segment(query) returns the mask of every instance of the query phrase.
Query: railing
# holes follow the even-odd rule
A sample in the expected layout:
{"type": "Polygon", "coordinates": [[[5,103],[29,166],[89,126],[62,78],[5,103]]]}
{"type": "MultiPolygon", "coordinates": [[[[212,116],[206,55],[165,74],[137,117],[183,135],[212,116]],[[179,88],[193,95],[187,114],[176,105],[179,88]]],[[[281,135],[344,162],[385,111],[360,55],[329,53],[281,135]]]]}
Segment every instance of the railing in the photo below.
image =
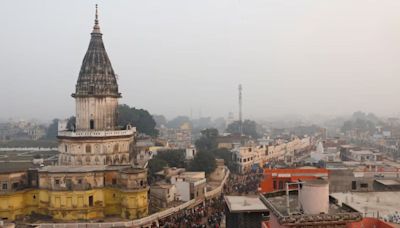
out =
{"type": "Polygon", "coordinates": [[[128,130],[122,130],[102,131],[60,131],[58,132],[58,136],[67,137],[98,137],[117,136],[126,136],[134,134],[136,132],[136,128],[132,128],[128,130]]]}
{"type": "Polygon", "coordinates": [[[230,172],[228,168],[226,166],[225,169],[226,171],[225,176],[223,180],[220,185],[216,188],[212,190],[205,193],[205,198],[208,199],[214,198],[216,196],[222,192],[224,185],[225,184],[227,179],[229,176],[230,172]]]}

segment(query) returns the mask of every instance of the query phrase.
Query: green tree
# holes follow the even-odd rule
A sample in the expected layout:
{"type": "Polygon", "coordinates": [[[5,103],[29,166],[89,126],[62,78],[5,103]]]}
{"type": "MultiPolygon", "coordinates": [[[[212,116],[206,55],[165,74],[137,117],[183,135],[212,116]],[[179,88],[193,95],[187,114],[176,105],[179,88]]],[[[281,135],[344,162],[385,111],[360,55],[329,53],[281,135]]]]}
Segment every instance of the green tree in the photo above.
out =
{"type": "MultiPolygon", "coordinates": [[[[242,132],[244,135],[251,136],[251,137],[256,139],[260,137],[260,135],[257,131],[257,124],[255,121],[249,120],[244,120],[242,124],[242,132]]],[[[240,123],[239,121],[235,121],[228,125],[228,126],[226,130],[229,133],[240,133],[240,123]]]]}
{"type": "Polygon", "coordinates": [[[55,139],[57,138],[58,130],[58,123],[59,119],[53,119],[52,123],[48,126],[46,134],[46,139],[55,139]]]}
{"type": "Polygon", "coordinates": [[[71,116],[68,120],[66,128],[67,128],[67,129],[72,131],[76,129],[76,118],[75,116],[71,116]]]}
{"type": "Polygon", "coordinates": [[[149,161],[148,166],[150,175],[153,175],[158,172],[162,170],[162,169],[168,165],[169,164],[165,161],[156,157],[150,160],[149,161]]]}
{"type": "Polygon", "coordinates": [[[217,138],[219,134],[217,129],[213,128],[209,128],[202,131],[201,132],[201,137],[197,140],[196,140],[195,144],[198,151],[208,151],[213,150],[217,148],[217,138]]]}
{"type": "Polygon", "coordinates": [[[230,169],[232,169],[233,168],[232,153],[231,151],[225,148],[219,148],[221,149],[216,149],[212,151],[216,158],[222,159],[224,160],[224,164],[230,169]]]}
{"type": "Polygon", "coordinates": [[[172,150],[160,151],[155,158],[165,161],[170,167],[184,167],[185,157],[185,151],[180,149],[178,150],[172,150]]]}
{"type": "Polygon", "coordinates": [[[118,125],[122,126],[126,126],[127,124],[131,124],[135,127],[136,127],[139,132],[142,133],[155,137],[158,136],[158,131],[159,130],[155,129],[156,123],[153,118],[149,113],[147,110],[141,109],[137,109],[124,104],[125,105],[119,105],[118,108],[118,125]]]}
{"type": "Polygon", "coordinates": [[[194,171],[203,171],[207,174],[208,174],[214,171],[216,167],[215,156],[212,152],[208,151],[199,151],[194,158],[190,163],[190,165],[188,168],[189,170],[194,171]]]}

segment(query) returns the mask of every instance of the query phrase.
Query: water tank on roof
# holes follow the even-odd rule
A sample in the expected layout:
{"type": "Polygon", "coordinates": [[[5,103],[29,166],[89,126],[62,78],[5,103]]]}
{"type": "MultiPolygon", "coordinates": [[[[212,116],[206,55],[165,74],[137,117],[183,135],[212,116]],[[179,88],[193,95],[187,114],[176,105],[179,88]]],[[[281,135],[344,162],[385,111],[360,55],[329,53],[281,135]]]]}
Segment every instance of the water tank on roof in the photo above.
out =
{"type": "Polygon", "coordinates": [[[317,179],[319,180],[311,180],[304,183],[300,189],[298,198],[300,206],[303,210],[305,214],[315,214],[328,213],[329,209],[329,185],[327,181],[317,179]]]}

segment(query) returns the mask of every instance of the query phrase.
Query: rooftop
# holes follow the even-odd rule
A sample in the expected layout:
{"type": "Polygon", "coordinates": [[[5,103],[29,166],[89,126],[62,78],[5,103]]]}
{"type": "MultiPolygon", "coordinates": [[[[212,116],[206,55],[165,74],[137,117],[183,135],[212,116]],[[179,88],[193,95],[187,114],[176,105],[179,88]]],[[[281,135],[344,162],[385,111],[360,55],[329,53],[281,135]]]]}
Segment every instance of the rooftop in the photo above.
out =
{"type": "Polygon", "coordinates": [[[0,174],[14,173],[17,172],[24,172],[31,168],[40,167],[37,165],[35,165],[31,162],[0,162],[0,174]]]}
{"type": "Polygon", "coordinates": [[[368,150],[351,150],[351,154],[352,153],[363,155],[365,155],[376,154],[372,151],[368,150]]]}
{"type": "Polygon", "coordinates": [[[358,192],[338,193],[334,193],[330,195],[339,201],[337,202],[341,205],[346,205],[361,213],[367,213],[368,216],[371,216],[379,211],[379,216],[386,216],[391,214],[395,212],[395,211],[399,211],[400,200],[399,196],[400,192],[396,191],[392,192],[358,192]]]}
{"type": "Polygon", "coordinates": [[[386,186],[399,186],[400,184],[400,182],[397,180],[382,180],[379,179],[375,180],[375,181],[380,183],[386,186]]]}
{"type": "Polygon", "coordinates": [[[313,225],[322,223],[337,224],[344,224],[348,222],[358,221],[361,220],[361,215],[353,210],[344,208],[337,204],[330,202],[329,206],[329,210],[327,214],[306,214],[300,209],[298,197],[297,190],[292,190],[289,195],[289,207],[287,207],[287,201],[288,199],[285,191],[280,191],[261,195],[261,199],[267,206],[270,210],[273,215],[276,216],[280,224],[290,225],[299,223],[313,225]]]}
{"type": "MultiPolygon", "coordinates": [[[[289,195],[289,208],[286,207],[287,203],[287,197],[284,190],[280,192],[275,192],[275,196],[271,196],[271,194],[266,194],[266,199],[276,211],[280,213],[281,216],[289,216],[292,214],[302,214],[302,213],[299,206],[299,202],[298,198],[297,191],[292,191],[289,195]]],[[[349,212],[337,205],[332,203],[330,203],[329,208],[329,214],[332,214],[349,212]]]]}
{"type": "Polygon", "coordinates": [[[175,186],[173,184],[161,183],[156,183],[156,184],[151,186],[151,188],[156,188],[165,189],[169,189],[175,186]]]}
{"type": "Polygon", "coordinates": [[[225,201],[228,207],[230,212],[263,212],[268,211],[267,207],[265,206],[258,196],[225,196],[225,201]]]}

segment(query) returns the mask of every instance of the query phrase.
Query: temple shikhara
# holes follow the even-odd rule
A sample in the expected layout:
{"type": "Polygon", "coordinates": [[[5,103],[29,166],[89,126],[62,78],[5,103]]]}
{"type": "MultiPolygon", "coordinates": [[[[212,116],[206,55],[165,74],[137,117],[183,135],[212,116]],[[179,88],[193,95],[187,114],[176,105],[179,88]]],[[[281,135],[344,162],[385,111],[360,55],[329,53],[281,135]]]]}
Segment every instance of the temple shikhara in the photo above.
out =
{"type": "Polygon", "coordinates": [[[5,172],[0,173],[3,189],[0,199],[0,218],[14,220],[20,216],[35,214],[46,216],[56,220],[64,220],[99,219],[108,216],[129,219],[141,218],[148,214],[148,196],[147,173],[146,169],[134,167],[132,154],[136,132],[136,129],[130,126],[118,126],[117,121],[118,100],[121,96],[114,71],[104,46],[100,29],[96,5],[95,23],[92,32],[88,49],[83,60],[75,90],[72,95],[76,103],[76,120],[72,127],[66,128],[59,127],[58,138],[58,143],[59,156],[58,165],[27,169],[9,169],[5,172]]]}

